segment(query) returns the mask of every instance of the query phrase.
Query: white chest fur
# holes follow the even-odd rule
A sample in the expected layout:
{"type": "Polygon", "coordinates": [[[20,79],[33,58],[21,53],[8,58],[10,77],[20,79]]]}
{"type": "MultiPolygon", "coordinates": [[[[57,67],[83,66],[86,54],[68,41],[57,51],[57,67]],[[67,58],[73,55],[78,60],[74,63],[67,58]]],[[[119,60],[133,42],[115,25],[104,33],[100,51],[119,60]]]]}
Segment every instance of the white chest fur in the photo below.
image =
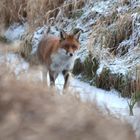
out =
{"type": "Polygon", "coordinates": [[[51,58],[52,62],[50,66],[51,70],[60,73],[58,72],[62,72],[64,70],[69,70],[73,68],[75,56],[70,57],[70,56],[67,55],[65,50],[63,49],[59,49],[57,53],[51,55],[51,58]]]}

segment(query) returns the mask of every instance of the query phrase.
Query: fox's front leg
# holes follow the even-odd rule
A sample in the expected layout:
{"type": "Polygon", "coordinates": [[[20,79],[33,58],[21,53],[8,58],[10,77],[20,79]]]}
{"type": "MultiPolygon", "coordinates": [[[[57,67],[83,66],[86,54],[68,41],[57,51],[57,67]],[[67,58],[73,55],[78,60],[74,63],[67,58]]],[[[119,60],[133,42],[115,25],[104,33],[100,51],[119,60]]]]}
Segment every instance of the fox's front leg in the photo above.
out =
{"type": "Polygon", "coordinates": [[[51,71],[49,71],[50,82],[50,86],[55,86],[55,81],[58,75],[59,74],[51,71]]]}
{"type": "Polygon", "coordinates": [[[69,83],[70,76],[71,74],[69,70],[63,70],[62,73],[64,77],[64,84],[63,89],[66,89],[68,87],[69,83]]]}

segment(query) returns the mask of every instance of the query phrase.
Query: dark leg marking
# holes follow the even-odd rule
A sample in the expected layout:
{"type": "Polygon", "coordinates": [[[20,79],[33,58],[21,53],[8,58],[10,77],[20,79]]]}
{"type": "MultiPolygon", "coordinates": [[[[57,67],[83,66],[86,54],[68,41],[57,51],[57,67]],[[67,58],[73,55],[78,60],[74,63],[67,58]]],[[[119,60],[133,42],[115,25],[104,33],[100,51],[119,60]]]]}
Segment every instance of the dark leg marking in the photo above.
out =
{"type": "Polygon", "coordinates": [[[65,82],[64,83],[64,87],[62,88],[66,89],[68,85],[69,75],[70,77],[69,71],[67,70],[63,70],[62,73],[64,77],[65,82]]]}
{"type": "Polygon", "coordinates": [[[50,85],[53,86],[55,86],[55,81],[58,75],[58,74],[53,72],[49,72],[50,81],[50,85]]]}
{"type": "Polygon", "coordinates": [[[53,86],[55,86],[55,80],[54,75],[49,72],[50,81],[50,85],[53,86]]]}

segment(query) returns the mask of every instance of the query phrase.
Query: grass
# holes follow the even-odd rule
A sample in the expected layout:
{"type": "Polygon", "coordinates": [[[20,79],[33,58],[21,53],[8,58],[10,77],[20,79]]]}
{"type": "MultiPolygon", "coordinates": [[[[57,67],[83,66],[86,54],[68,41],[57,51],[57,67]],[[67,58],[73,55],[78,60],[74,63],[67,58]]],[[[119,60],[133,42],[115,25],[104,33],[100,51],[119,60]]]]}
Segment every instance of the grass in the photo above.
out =
{"type": "Polygon", "coordinates": [[[127,97],[131,98],[132,94],[132,90],[133,90],[135,85],[131,84],[134,82],[128,75],[116,74],[111,73],[111,72],[108,68],[104,68],[100,75],[98,75],[96,76],[96,80],[95,82],[97,87],[102,88],[106,90],[116,89],[122,97],[127,97]],[[109,82],[106,82],[107,81],[109,82]]]}
{"type": "MultiPolygon", "coordinates": [[[[119,44],[125,40],[129,39],[132,34],[132,22],[133,20],[131,16],[132,13],[129,10],[127,13],[123,14],[118,14],[116,9],[115,9],[109,14],[105,16],[102,16],[98,19],[93,27],[93,31],[91,35],[90,34],[89,46],[89,50],[93,58],[94,58],[99,61],[98,62],[98,66],[93,70],[93,61],[90,57],[90,59],[87,58],[85,59],[86,69],[84,73],[84,78],[87,78],[87,80],[92,80],[92,84],[96,85],[97,87],[109,90],[113,88],[119,91],[121,96],[130,98],[132,94],[132,88],[133,90],[135,85],[131,84],[135,82],[130,75],[114,74],[108,69],[110,68],[103,68],[103,70],[101,74],[97,75],[97,70],[99,66],[100,61],[104,61],[104,59],[107,63],[108,61],[112,62],[116,56],[116,55],[119,56],[124,55],[129,52],[128,51],[131,46],[122,46],[119,44]]],[[[121,3],[128,4],[125,0],[121,3]]]]}
{"type": "Polygon", "coordinates": [[[102,72],[99,76],[96,76],[96,80],[95,83],[98,88],[102,88],[108,90],[110,90],[111,86],[110,83],[111,85],[110,80],[110,70],[106,68],[104,68],[102,72]],[[107,83],[107,81],[108,81],[108,82],[107,83]]]}
{"type": "Polygon", "coordinates": [[[85,78],[89,81],[90,81],[92,85],[95,79],[93,78],[96,76],[96,72],[99,66],[99,64],[98,60],[94,57],[93,56],[90,52],[89,54],[84,61],[84,70],[82,74],[83,74],[83,78],[85,78]]]}
{"type": "Polygon", "coordinates": [[[73,74],[76,75],[77,75],[81,74],[82,76],[82,78],[80,78],[84,81],[86,81],[90,82],[91,85],[94,85],[95,84],[95,80],[96,72],[98,68],[99,64],[98,60],[94,57],[93,56],[90,52],[89,55],[85,58],[84,62],[81,62],[81,61],[79,57],[75,62],[73,70],[73,74]]]}
{"type": "Polygon", "coordinates": [[[77,75],[83,72],[84,71],[84,67],[83,63],[82,63],[80,58],[79,58],[75,60],[74,66],[72,72],[74,75],[77,75]]]}
{"type": "Polygon", "coordinates": [[[130,114],[132,117],[134,115],[133,111],[134,107],[136,104],[136,103],[140,102],[140,91],[133,93],[133,94],[131,98],[130,102],[128,102],[128,103],[130,114]]]}
{"type": "MultiPolygon", "coordinates": [[[[121,17],[117,17],[117,21],[116,19],[116,15],[115,17],[114,15],[115,23],[112,19],[112,17],[105,18],[96,24],[93,29],[93,32],[90,38],[91,38],[91,41],[89,42],[92,42],[90,47],[94,49],[93,47],[97,47],[97,45],[100,49],[105,48],[109,48],[111,53],[117,54],[117,48],[118,46],[123,40],[128,39],[132,32],[132,21],[131,14],[123,14],[125,15],[121,15],[121,17]],[[109,23],[109,27],[108,25],[109,23]],[[104,24],[101,24],[102,23],[104,24]]],[[[115,13],[113,14],[115,15],[115,13]]]]}
{"type": "Polygon", "coordinates": [[[133,109],[138,102],[139,105],[140,101],[140,67],[138,66],[136,70],[136,79],[133,83],[133,89],[131,89],[132,95],[131,93],[131,98],[130,102],[128,102],[130,113],[130,115],[134,115],[133,110],[133,109]]]}
{"type": "MultiPolygon", "coordinates": [[[[1,12],[0,19],[0,24],[4,24],[3,23],[7,26],[15,22],[20,22],[22,23],[26,21],[29,23],[30,27],[31,28],[35,28],[39,26],[41,26],[45,24],[49,24],[51,19],[54,19],[55,17],[55,20],[60,18],[60,16],[63,16],[70,17],[73,13],[79,15],[80,13],[78,14],[77,9],[79,9],[84,5],[87,0],[79,0],[75,1],[69,0],[67,1],[61,0],[21,0],[15,1],[17,0],[10,0],[12,1],[6,0],[1,0],[0,3],[0,14],[1,12]]],[[[58,22],[57,20],[56,22],[58,22]]]]}
{"type": "Polygon", "coordinates": [[[0,24],[6,23],[4,24],[7,26],[11,23],[15,22],[19,22],[23,20],[23,18],[26,18],[27,14],[25,10],[26,6],[26,0],[17,0],[19,1],[11,0],[12,1],[6,0],[1,0],[0,3],[0,14],[1,12],[0,19],[0,24]]]}
{"type": "MultiPolygon", "coordinates": [[[[127,75],[119,74],[115,74],[110,71],[109,68],[105,67],[103,69],[101,73],[99,74],[97,74],[97,71],[99,67],[99,60],[90,53],[89,56],[88,55],[83,63],[80,60],[80,58],[75,64],[75,66],[73,72],[76,75],[81,74],[82,76],[81,80],[82,79],[84,81],[88,81],[90,84],[106,90],[116,89],[122,97],[129,97],[129,98],[133,97],[133,94],[139,92],[140,90],[140,84],[138,79],[132,79],[132,75],[128,74],[127,75]]],[[[137,75],[136,77],[138,77],[137,75]]]]}

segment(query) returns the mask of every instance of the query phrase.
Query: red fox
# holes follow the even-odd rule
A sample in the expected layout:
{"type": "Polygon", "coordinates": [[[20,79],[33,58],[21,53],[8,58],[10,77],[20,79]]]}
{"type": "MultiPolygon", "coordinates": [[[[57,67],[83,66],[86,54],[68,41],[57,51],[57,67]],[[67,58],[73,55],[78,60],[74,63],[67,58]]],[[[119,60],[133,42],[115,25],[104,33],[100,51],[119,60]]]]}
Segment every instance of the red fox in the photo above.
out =
{"type": "Polygon", "coordinates": [[[75,58],[76,51],[80,48],[79,38],[80,34],[80,31],[76,33],[72,34],[67,34],[65,31],[61,30],[60,33],[60,37],[53,36],[48,34],[42,38],[39,44],[37,52],[38,57],[40,62],[43,66],[43,81],[46,82],[47,80],[47,74],[49,71],[50,85],[53,86],[55,85],[55,81],[59,73],[63,72],[62,73],[64,77],[64,84],[63,89],[67,88],[70,75],[70,71],[73,67],[75,58]]]}

